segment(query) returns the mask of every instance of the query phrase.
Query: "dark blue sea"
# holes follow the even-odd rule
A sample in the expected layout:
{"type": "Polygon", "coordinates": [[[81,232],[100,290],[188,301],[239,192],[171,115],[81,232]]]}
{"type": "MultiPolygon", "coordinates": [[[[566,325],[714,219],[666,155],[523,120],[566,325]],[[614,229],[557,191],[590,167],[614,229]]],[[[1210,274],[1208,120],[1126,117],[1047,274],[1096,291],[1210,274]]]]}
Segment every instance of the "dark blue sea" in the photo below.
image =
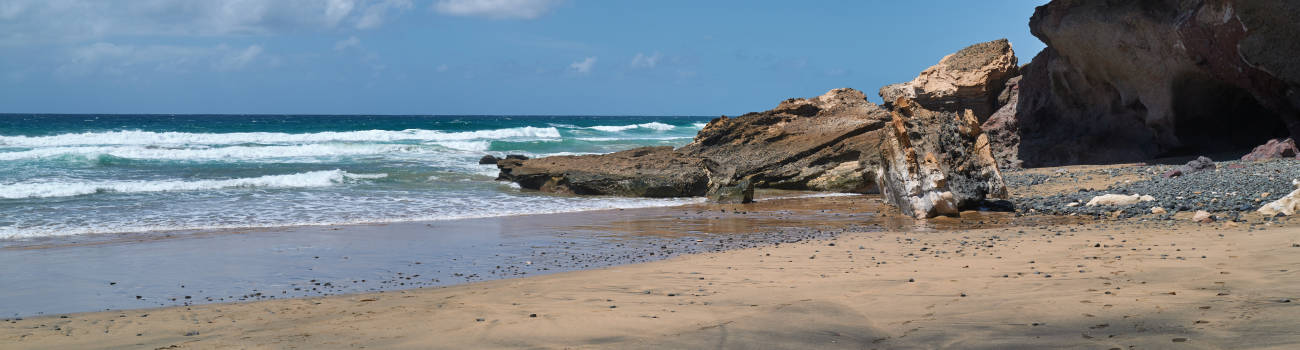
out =
{"type": "Polygon", "coordinates": [[[650,145],[680,146],[688,143],[710,117],[584,116],[344,116],[268,115],[42,115],[0,114],[0,239],[23,239],[50,236],[420,221],[675,205],[696,201],[691,199],[578,198],[523,191],[509,183],[495,181],[496,167],[476,164],[483,155],[523,154],[532,157],[555,155],[604,153],[650,145]]]}

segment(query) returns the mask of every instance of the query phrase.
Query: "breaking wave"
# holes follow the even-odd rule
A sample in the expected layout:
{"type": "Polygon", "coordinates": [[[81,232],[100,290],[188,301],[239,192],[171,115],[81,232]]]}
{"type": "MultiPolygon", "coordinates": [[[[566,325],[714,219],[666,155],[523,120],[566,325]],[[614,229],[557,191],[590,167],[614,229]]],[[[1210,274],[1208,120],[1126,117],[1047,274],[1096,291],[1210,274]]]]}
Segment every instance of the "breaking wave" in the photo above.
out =
{"type": "Polygon", "coordinates": [[[51,147],[97,145],[220,145],[343,142],[448,141],[484,140],[528,138],[561,138],[560,132],[554,127],[530,127],[458,132],[447,132],[434,130],[412,129],[398,131],[376,130],[295,134],[271,132],[216,133],[158,132],[144,131],[120,131],[75,133],[46,136],[0,136],[0,146],[17,147],[51,147]]]}
{"type": "Polygon", "coordinates": [[[203,180],[187,181],[175,180],[153,181],[113,181],[91,182],[66,182],[60,181],[17,183],[0,185],[0,198],[7,199],[65,197],[105,193],[175,192],[182,191],[212,190],[238,188],[289,188],[328,187],[354,180],[386,178],[388,174],[355,174],[337,170],[317,171],[293,174],[217,180],[203,180]]]}

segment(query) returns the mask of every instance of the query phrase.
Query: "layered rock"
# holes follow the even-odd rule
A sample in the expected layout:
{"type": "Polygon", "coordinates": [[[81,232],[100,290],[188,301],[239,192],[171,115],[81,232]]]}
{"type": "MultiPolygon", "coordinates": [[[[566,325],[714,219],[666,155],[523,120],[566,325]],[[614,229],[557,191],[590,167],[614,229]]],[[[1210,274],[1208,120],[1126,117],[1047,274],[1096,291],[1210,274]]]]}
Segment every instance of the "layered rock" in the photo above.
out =
{"type": "Polygon", "coordinates": [[[889,85],[880,89],[879,94],[887,105],[901,97],[914,101],[927,109],[935,111],[960,112],[970,109],[979,121],[986,121],[1004,102],[999,103],[999,97],[1007,81],[1018,74],[1017,57],[1009,42],[1005,38],[993,41],[975,44],[942,58],[939,63],[925,70],[910,82],[889,85]]]}
{"type": "Polygon", "coordinates": [[[533,159],[506,158],[498,161],[499,174],[498,180],[517,182],[522,188],[554,193],[588,195],[609,195],[639,197],[680,197],[705,195],[710,186],[710,170],[716,166],[710,160],[681,154],[668,146],[646,147],[600,155],[568,156],[556,156],[533,159]]]}
{"type": "Polygon", "coordinates": [[[880,165],[877,181],[886,200],[895,205],[905,214],[919,218],[926,218],[943,215],[954,216],[961,210],[976,207],[988,197],[1007,198],[1007,190],[990,149],[988,140],[981,130],[979,121],[969,109],[960,113],[928,110],[905,98],[898,98],[893,104],[890,124],[880,150],[880,165]]]}
{"type": "Polygon", "coordinates": [[[711,121],[698,133],[693,142],[679,149],[682,154],[714,160],[718,165],[718,182],[749,179],[755,187],[806,190],[866,193],[874,190],[874,180],[869,171],[875,165],[860,161],[864,154],[876,154],[882,129],[889,117],[888,112],[867,100],[862,92],[851,89],[835,89],[819,97],[788,99],[769,111],[750,113],[734,118],[724,116],[711,121]]]}
{"type": "Polygon", "coordinates": [[[1048,46],[1024,68],[1014,126],[1020,137],[1017,154],[1029,166],[1145,160],[1157,156],[1218,152],[1249,148],[1270,138],[1300,134],[1300,60],[1300,42],[1293,39],[1300,31],[1300,3],[1286,0],[1175,0],[1155,1],[1055,0],[1038,8],[1030,21],[1031,32],[1048,46]]]}
{"type": "Polygon", "coordinates": [[[816,98],[785,100],[773,110],[715,119],[704,127],[692,143],[675,150],[670,147],[649,147],[601,155],[563,156],[527,160],[499,159],[500,179],[517,182],[523,188],[555,193],[656,197],[709,196],[713,201],[739,203],[752,201],[754,188],[772,188],[864,193],[878,190],[906,214],[921,218],[957,214],[959,210],[974,208],[988,197],[1005,198],[1006,189],[974,112],[931,111],[904,97],[895,101],[892,113],[868,102],[860,91],[838,88],[816,98]]]}

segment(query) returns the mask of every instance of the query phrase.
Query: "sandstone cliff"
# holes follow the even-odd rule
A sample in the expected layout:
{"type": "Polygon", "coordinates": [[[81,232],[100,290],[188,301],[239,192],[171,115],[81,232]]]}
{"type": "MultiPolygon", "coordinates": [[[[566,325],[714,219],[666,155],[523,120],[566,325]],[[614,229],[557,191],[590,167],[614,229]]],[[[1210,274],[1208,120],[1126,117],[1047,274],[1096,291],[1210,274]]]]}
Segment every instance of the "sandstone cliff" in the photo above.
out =
{"type": "Polygon", "coordinates": [[[1179,0],[1147,1],[1055,0],[1038,8],[1030,21],[1031,32],[1049,46],[1024,68],[1014,120],[1003,120],[1005,126],[1019,134],[1019,145],[1012,145],[1027,166],[1143,160],[1160,156],[1244,150],[1276,137],[1300,136],[1300,59],[1300,42],[1294,39],[1300,32],[1300,2],[1281,0],[1179,0]]]}

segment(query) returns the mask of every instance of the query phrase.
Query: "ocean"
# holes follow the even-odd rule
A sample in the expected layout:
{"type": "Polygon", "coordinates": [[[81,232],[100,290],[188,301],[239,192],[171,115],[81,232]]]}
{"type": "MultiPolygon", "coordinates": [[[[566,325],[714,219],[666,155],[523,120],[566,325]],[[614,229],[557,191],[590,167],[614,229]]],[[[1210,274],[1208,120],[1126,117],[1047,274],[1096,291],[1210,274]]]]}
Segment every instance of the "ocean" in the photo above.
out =
{"type": "Polygon", "coordinates": [[[424,221],[679,205],[700,201],[696,199],[657,199],[559,196],[525,191],[510,183],[495,181],[496,166],[477,164],[482,155],[522,154],[530,157],[606,153],[643,146],[679,146],[688,143],[711,117],[587,116],[367,116],[301,115],[46,115],[0,114],[0,240],[76,235],[424,221]]]}

